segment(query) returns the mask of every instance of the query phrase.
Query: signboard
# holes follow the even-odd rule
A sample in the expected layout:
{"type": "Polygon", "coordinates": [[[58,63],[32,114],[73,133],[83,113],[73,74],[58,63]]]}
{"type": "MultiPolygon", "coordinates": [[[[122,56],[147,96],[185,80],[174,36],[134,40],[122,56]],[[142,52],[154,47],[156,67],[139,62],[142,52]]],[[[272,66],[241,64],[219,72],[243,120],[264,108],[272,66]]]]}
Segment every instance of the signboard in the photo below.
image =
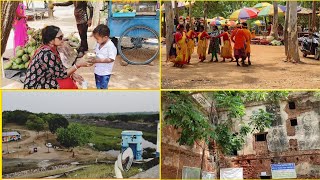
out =
{"type": "Polygon", "coordinates": [[[201,174],[201,170],[200,168],[188,167],[184,166],[182,170],[182,179],[199,179],[201,174]]]}
{"type": "Polygon", "coordinates": [[[238,180],[243,179],[243,168],[221,168],[220,171],[220,179],[236,179],[238,180]]]}
{"type": "Polygon", "coordinates": [[[276,179],[293,178],[297,178],[297,176],[295,168],[295,164],[293,163],[284,163],[282,164],[271,164],[271,167],[272,179],[276,179]]]}
{"type": "Polygon", "coordinates": [[[202,174],[202,179],[215,179],[214,172],[209,172],[203,171],[202,174]]]}

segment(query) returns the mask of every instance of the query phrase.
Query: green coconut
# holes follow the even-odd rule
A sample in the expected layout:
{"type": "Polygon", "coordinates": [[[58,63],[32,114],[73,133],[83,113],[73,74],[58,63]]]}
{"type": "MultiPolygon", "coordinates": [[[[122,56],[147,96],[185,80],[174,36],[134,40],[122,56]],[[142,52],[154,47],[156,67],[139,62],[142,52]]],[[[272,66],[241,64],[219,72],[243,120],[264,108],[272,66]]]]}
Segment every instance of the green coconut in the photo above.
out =
{"type": "Polygon", "coordinates": [[[17,65],[21,64],[22,60],[21,58],[16,58],[16,60],[14,61],[17,65]]]}
{"type": "Polygon", "coordinates": [[[4,65],[4,69],[7,70],[12,68],[13,63],[14,62],[10,61],[4,65]]]}
{"type": "Polygon", "coordinates": [[[21,50],[16,51],[16,57],[22,57],[24,53],[24,50],[21,49],[21,50]]]}
{"type": "Polygon", "coordinates": [[[22,56],[22,61],[25,62],[26,62],[30,59],[29,55],[25,54],[22,56]]]}
{"type": "Polygon", "coordinates": [[[29,61],[24,64],[25,68],[29,68],[28,67],[30,63],[30,61],[29,61]]]}

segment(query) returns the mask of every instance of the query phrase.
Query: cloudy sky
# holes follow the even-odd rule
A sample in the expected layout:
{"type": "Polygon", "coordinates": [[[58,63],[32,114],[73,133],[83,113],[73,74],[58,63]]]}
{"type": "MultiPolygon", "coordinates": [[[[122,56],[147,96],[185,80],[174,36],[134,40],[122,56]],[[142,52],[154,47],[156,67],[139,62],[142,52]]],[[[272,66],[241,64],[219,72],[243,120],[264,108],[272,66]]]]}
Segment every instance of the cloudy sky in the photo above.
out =
{"type": "Polygon", "coordinates": [[[62,92],[56,91],[52,91],[48,92],[44,91],[39,92],[15,91],[7,92],[2,92],[2,100],[3,98],[2,110],[14,110],[18,109],[22,110],[26,110],[37,113],[41,112],[62,113],[60,114],[75,113],[107,113],[128,112],[159,111],[160,95],[159,91],[145,91],[141,92],[133,91],[134,92],[108,91],[101,92],[95,91],[66,91],[62,92]]]}

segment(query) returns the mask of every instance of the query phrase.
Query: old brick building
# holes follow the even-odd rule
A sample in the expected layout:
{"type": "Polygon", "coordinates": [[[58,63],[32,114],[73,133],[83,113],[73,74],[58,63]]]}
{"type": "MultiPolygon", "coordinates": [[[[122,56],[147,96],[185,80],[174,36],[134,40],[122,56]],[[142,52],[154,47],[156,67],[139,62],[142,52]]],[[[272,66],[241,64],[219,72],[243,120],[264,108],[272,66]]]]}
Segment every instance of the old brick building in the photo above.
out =
{"type": "MultiPolygon", "coordinates": [[[[266,172],[267,175],[271,175],[270,165],[278,163],[295,163],[298,178],[320,178],[320,100],[312,96],[311,93],[291,93],[288,100],[282,101],[278,103],[268,104],[264,102],[246,104],[246,114],[242,119],[243,123],[248,123],[250,118],[254,111],[261,109],[274,114],[275,118],[271,128],[262,133],[251,134],[247,136],[246,141],[242,150],[235,152],[233,156],[225,156],[219,160],[225,162],[220,164],[220,168],[241,167],[244,169],[244,178],[260,178],[261,172],[266,172]]],[[[182,178],[181,174],[183,166],[196,167],[200,168],[202,149],[197,145],[191,147],[179,146],[176,142],[179,136],[178,131],[168,126],[164,126],[162,137],[162,178],[182,178]]],[[[212,172],[216,172],[214,168],[216,163],[211,155],[215,152],[206,151],[205,156],[204,170],[212,172]]],[[[220,110],[219,120],[223,121],[226,117],[226,113],[220,110]]],[[[238,131],[239,126],[235,123],[234,132],[238,131]]]]}

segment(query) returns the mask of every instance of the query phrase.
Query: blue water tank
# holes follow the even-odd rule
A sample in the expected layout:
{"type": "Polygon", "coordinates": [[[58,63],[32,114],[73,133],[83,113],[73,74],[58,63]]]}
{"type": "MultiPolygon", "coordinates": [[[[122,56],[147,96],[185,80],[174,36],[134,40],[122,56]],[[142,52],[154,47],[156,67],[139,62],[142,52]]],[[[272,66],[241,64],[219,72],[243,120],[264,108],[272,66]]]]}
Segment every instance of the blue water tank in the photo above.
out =
{"type": "Polygon", "coordinates": [[[130,147],[133,151],[134,155],[134,159],[137,160],[142,160],[142,155],[143,151],[142,144],[142,137],[143,133],[140,131],[122,131],[121,136],[122,134],[122,153],[126,148],[130,147]]]}

